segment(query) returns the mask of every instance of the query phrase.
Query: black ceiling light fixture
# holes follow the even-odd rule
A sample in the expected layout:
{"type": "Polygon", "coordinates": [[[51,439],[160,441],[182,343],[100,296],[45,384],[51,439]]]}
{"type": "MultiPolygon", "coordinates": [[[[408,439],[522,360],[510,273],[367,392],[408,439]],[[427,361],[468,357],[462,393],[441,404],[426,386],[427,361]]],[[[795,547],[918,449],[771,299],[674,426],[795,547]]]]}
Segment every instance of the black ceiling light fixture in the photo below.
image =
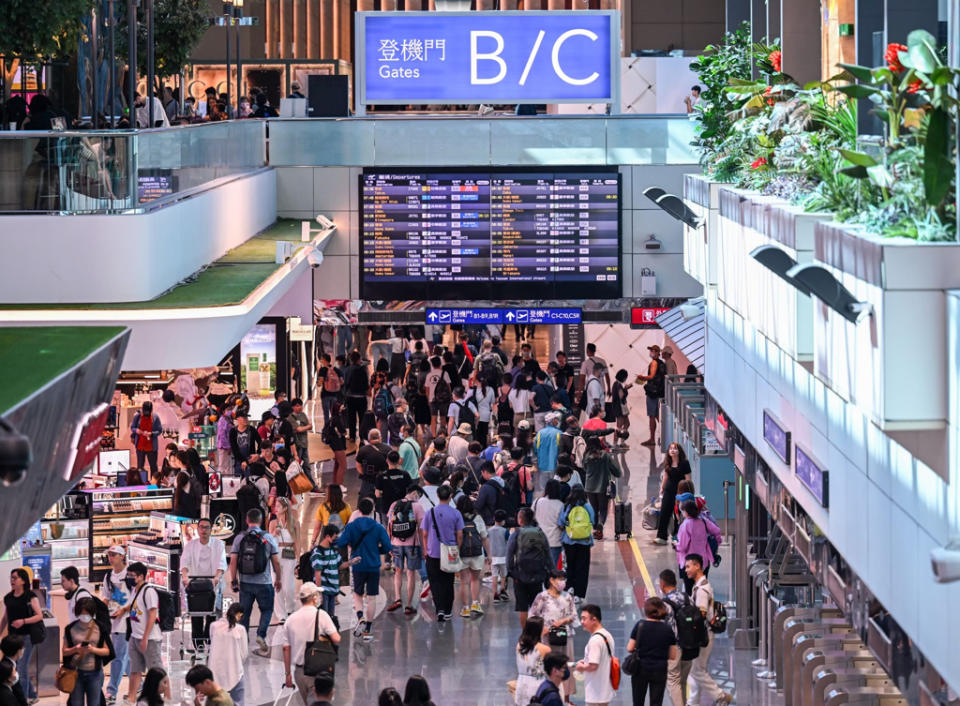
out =
{"type": "Polygon", "coordinates": [[[33,460],[31,446],[29,438],[19,432],[6,420],[0,417],[0,484],[5,487],[13,486],[22,481],[33,460]]]}
{"type": "Polygon", "coordinates": [[[813,264],[797,264],[786,272],[787,276],[795,282],[805,286],[810,293],[852,323],[858,324],[869,317],[873,312],[873,306],[868,302],[860,301],[841,284],[832,273],[821,265],[813,264]]]}

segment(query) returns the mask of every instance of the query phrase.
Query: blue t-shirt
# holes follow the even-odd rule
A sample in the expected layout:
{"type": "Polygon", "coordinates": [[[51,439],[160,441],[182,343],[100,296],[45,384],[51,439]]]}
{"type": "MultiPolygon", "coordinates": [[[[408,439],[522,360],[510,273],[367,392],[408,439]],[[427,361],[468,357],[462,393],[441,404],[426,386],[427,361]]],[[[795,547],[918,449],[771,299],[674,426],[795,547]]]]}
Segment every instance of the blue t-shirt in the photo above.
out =
{"type": "Polygon", "coordinates": [[[349,546],[353,557],[359,556],[361,560],[358,564],[354,566],[354,571],[367,572],[379,572],[381,565],[381,555],[391,553],[391,545],[389,536],[385,528],[370,517],[362,516],[350,521],[336,541],[336,545],[340,547],[349,546]]]}
{"type": "Polygon", "coordinates": [[[241,583],[269,585],[273,583],[271,575],[271,562],[270,558],[279,553],[279,548],[276,540],[273,536],[259,528],[252,528],[238,535],[234,541],[231,550],[231,555],[237,555],[239,559],[240,544],[243,538],[249,533],[253,533],[261,535],[267,546],[268,561],[264,571],[257,574],[240,574],[238,566],[238,578],[241,583]]]}

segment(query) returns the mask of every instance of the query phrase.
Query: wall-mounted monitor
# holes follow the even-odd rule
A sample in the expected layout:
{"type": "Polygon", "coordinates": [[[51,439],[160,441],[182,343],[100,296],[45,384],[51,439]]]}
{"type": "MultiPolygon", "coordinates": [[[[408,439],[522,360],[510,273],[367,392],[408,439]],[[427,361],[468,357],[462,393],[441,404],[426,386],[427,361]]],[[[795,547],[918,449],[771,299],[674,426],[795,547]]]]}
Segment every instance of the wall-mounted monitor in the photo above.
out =
{"type": "Polygon", "coordinates": [[[768,410],[763,409],[763,438],[783,463],[789,465],[791,460],[791,433],[779,419],[768,410]]]}
{"type": "Polygon", "coordinates": [[[616,168],[513,168],[365,168],[360,177],[361,298],[368,300],[536,300],[621,298],[622,294],[621,269],[621,210],[620,177],[616,168]]]}
{"type": "Polygon", "coordinates": [[[829,508],[829,473],[810,453],[803,449],[799,445],[795,445],[795,474],[802,484],[810,490],[816,500],[825,508],[829,508]]]}

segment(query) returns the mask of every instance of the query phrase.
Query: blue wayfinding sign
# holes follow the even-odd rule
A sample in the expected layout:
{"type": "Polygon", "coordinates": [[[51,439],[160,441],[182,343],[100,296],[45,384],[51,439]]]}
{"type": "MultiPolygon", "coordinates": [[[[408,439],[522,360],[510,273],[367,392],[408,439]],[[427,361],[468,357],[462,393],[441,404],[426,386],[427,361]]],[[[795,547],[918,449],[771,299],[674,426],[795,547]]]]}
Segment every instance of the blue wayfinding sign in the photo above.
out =
{"type": "Polygon", "coordinates": [[[361,38],[359,75],[360,104],[457,103],[501,103],[617,102],[619,81],[619,13],[615,11],[530,11],[496,12],[357,12],[356,37],[361,38]]]}
{"type": "Polygon", "coordinates": [[[428,324],[448,325],[525,324],[571,324],[582,323],[581,308],[568,308],[532,307],[528,308],[428,308],[425,312],[425,319],[428,324]]]}

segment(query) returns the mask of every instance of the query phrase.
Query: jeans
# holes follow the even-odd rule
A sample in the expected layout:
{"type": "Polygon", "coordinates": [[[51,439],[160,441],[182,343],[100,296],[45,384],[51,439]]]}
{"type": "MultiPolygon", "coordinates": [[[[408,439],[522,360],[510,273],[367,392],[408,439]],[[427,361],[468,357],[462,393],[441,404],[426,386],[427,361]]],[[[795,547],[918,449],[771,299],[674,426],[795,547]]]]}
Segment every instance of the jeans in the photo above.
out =
{"type": "Polygon", "coordinates": [[[557,567],[559,563],[561,556],[563,552],[563,547],[559,546],[555,547],[551,546],[550,549],[550,553],[552,562],[552,566],[557,567]]]}
{"type": "Polygon", "coordinates": [[[370,357],[373,368],[376,369],[377,362],[381,358],[386,358],[389,363],[392,352],[392,345],[389,343],[370,343],[370,357]]]}
{"type": "Polygon", "coordinates": [[[632,676],[631,682],[633,701],[634,706],[644,706],[648,688],[650,693],[650,706],[662,706],[666,683],[666,672],[655,672],[641,669],[632,676]]]}
{"type": "Polygon", "coordinates": [[[359,397],[357,396],[346,396],[346,412],[347,410],[346,425],[348,434],[351,439],[356,439],[357,435],[357,429],[362,420],[363,416],[367,409],[367,400],[366,396],[359,397]]]}
{"type": "Polygon", "coordinates": [[[438,614],[442,612],[448,615],[452,614],[454,598],[454,574],[441,571],[441,563],[439,558],[426,557],[427,572],[429,577],[431,590],[435,609],[438,614]]]}
{"type": "Polygon", "coordinates": [[[144,459],[146,458],[152,474],[156,476],[158,469],[157,461],[158,453],[156,450],[150,451],[143,451],[136,449],[137,468],[144,469],[144,459]]]}
{"type": "Polygon", "coordinates": [[[78,670],[77,682],[75,687],[68,698],[68,706],[84,706],[84,698],[86,698],[86,706],[100,706],[101,692],[104,679],[104,674],[102,669],[88,671],[82,670],[78,670]]]}
{"type": "Polygon", "coordinates": [[[245,686],[244,682],[246,678],[242,675],[240,681],[228,692],[233,702],[234,706],[244,706],[245,686]]]}
{"type": "Polygon", "coordinates": [[[322,391],[320,400],[323,414],[324,425],[331,417],[333,404],[339,397],[338,393],[334,394],[324,393],[322,391]]]}
{"type": "Polygon", "coordinates": [[[569,587],[573,589],[574,595],[582,599],[585,598],[589,577],[591,546],[578,544],[564,544],[567,562],[566,571],[569,587]]]}
{"type": "Polygon", "coordinates": [[[245,628],[249,629],[250,614],[255,601],[260,612],[259,622],[256,633],[259,638],[266,639],[267,634],[273,612],[275,592],[272,584],[260,584],[240,582],[240,601],[243,611],[243,618],[241,622],[245,628]]]}
{"type": "Polygon", "coordinates": [[[24,693],[25,697],[29,700],[38,696],[36,689],[31,680],[30,659],[32,655],[33,647],[29,634],[23,634],[24,645],[22,654],[20,658],[16,663],[16,667],[24,693]]]}
{"type": "Polygon", "coordinates": [[[115,659],[110,663],[111,671],[109,682],[106,690],[107,696],[116,696],[119,688],[120,682],[123,676],[129,672],[129,665],[128,644],[124,633],[118,633],[116,632],[111,635],[115,653],[115,659]]]}
{"type": "Polygon", "coordinates": [[[321,608],[333,618],[336,614],[336,602],[337,594],[324,592],[320,595],[322,596],[321,608]]]}

